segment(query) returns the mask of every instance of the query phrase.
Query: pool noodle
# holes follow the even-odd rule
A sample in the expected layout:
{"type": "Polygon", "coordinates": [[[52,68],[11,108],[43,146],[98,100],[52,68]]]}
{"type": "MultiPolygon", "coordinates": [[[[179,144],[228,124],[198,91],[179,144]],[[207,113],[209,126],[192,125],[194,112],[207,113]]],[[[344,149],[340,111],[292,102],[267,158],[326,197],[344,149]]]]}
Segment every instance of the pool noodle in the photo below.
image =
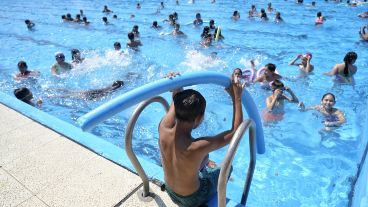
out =
{"type": "MultiPolygon", "coordinates": [[[[215,84],[227,87],[230,85],[230,78],[223,74],[216,72],[203,71],[205,72],[188,73],[169,79],[167,78],[158,80],[127,92],[115,98],[91,111],[79,118],[77,121],[83,131],[89,130],[101,122],[130,107],[155,96],[177,88],[182,87],[200,84],[215,84]]],[[[264,137],[261,119],[256,106],[251,96],[247,90],[244,90],[242,95],[243,105],[247,112],[249,117],[256,123],[256,135],[257,153],[262,154],[265,152],[264,137]]]]}
{"type": "Polygon", "coordinates": [[[220,26],[218,26],[215,38],[216,41],[218,41],[221,29],[220,26]]]}

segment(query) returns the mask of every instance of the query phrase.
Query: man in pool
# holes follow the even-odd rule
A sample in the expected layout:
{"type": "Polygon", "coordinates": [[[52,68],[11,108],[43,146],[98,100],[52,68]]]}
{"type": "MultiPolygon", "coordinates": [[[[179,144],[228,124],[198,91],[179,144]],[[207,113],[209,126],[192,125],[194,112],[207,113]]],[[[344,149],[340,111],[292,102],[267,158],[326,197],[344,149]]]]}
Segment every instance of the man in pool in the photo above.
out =
{"type": "Polygon", "coordinates": [[[59,52],[58,51],[55,55],[56,63],[55,63],[52,65],[51,70],[52,75],[59,75],[66,72],[71,70],[73,66],[70,63],[66,62],[65,61],[65,57],[63,53],[59,52]]]}
{"type": "Polygon", "coordinates": [[[33,97],[33,95],[31,91],[28,88],[24,87],[23,88],[19,88],[14,90],[14,94],[16,98],[32,106],[41,106],[42,102],[42,100],[40,99],[37,100],[36,104],[32,101],[33,97]]]}
{"type": "MultiPolygon", "coordinates": [[[[197,128],[201,123],[203,119],[206,105],[206,101],[200,93],[191,89],[181,91],[177,90],[173,91],[173,101],[168,112],[163,118],[159,126],[159,143],[161,154],[167,192],[173,201],[180,206],[191,207],[198,206],[208,201],[217,191],[217,185],[220,169],[219,167],[213,168],[209,168],[204,172],[200,172],[202,163],[210,152],[223,147],[229,144],[237,128],[242,122],[243,118],[241,98],[242,90],[243,89],[239,80],[235,75],[232,75],[231,85],[228,90],[233,102],[233,115],[232,128],[212,137],[208,136],[194,139],[191,134],[193,129],[197,128]]],[[[167,76],[171,78],[177,74],[167,76]]]]}

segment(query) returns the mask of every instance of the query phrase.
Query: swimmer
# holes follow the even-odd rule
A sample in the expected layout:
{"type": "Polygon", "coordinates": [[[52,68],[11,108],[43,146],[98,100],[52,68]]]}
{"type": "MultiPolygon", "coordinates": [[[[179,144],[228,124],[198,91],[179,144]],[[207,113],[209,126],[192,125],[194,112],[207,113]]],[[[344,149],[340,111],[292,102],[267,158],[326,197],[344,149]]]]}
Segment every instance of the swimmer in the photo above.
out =
{"type": "Polygon", "coordinates": [[[272,3],[270,3],[272,2],[268,3],[267,11],[270,13],[274,11],[274,9],[272,7],[272,3]]]}
{"type": "Polygon", "coordinates": [[[137,3],[136,8],[136,9],[140,10],[138,9],[141,9],[141,7],[140,3],[137,3]]]}
{"type": "Polygon", "coordinates": [[[173,14],[173,20],[176,21],[178,20],[178,14],[179,13],[175,12],[173,14]]]}
{"type": "Polygon", "coordinates": [[[158,22],[157,21],[153,21],[151,28],[153,28],[157,30],[162,29],[162,27],[158,25],[158,22]]]}
{"type": "Polygon", "coordinates": [[[160,2],[160,9],[164,9],[165,8],[164,3],[165,2],[160,2]]]}
{"type": "Polygon", "coordinates": [[[105,13],[109,13],[114,12],[112,11],[109,9],[108,8],[107,4],[106,6],[105,4],[103,11],[101,12],[105,13]]]}
{"type": "Polygon", "coordinates": [[[82,63],[85,58],[82,58],[79,50],[77,49],[73,49],[71,50],[72,60],[72,64],[76,65],[80,63],[82,63]]]}
{"type": "Polygon", "coordinates": [[[75,19],[73,21],[78,23],[82,22],[81,17],[81,15],[79,14],[77,14],[75,19]]]}
{"type": "Polygon", "coordinates": [[[174,26],[175,24],[174,16],[175,15],[171,14],[169,15],[167,21],[166,19],[162,22],[167,22],[171,25],[174,26]]]}
{"type": "Polygon", "coordinates": [[[312,7],[315,7],[316,6],[316,2],[314,0],[311,4],[312,7]]]}
{"type": "Polygon", "coordinates": [[[121,46],[120,42],[115,42],[114,45],[114,50],[116,51],[120,51],[121,50],[121,46]]]}
{"type": "Polygon", "coordinates": [[[33,29],[33,28],[35,25],[31,20],[27,19],[26,18],[25,23],[28,29],[31,29],[29,30],[33,29]]]}
{"type": "Polygon", "coordinates": [[[274,21],[275,23],[279,23],[283,22],[283,20],[281,16],[281,13],[280,12],[276,12],[274,21]]]}
{"type": "Polygon", "coordinates": [[[19,73],[15,74],[13,77],[14,80],[19,80],[26,79],[30,77],[38,77],[40,73],[39,71],[29,71],[28,68],[27,63],[24,61],[19,61],[17,65],[18,67],[19,73]]]}
{"type": "Polygon", "coordinates": [[[240,14],[236,9],[233,13],[233,14],[231,18],[235,21],[239,20],[240,18],[240,14]]]}
{"type": "Polygon", "coordinates": [[[176,23],[178,24],[175,24],[174,29],[170,34],[174,36],[185,36],[185,34],[181,31],[180,30],[180,24],[176,23]]]}
{"type": "Polygon", "coordinates": [[[54,96],[55,99],[55,97],[62,98],[79,98],[87,100],[93,100],[104,97],[104,96],[115,91],[124,85],[124,82],[119,80],[117,81],[115,81],[112,85],[105,88],[98,89],[94,89],[82,91],[72,91],[63,89],[59,89],[65,94],[58,96],[54,96]]]}
{"type": "Polygon", "coordinates": [[[249,17],[252,17],[257,16],[257,10],[255,5],[253,5],[255,4],[251,5],[251,9],[248,11],[249,17]]]}
{"type": "Polygon", "coordinates": [[[40,100],[39,98],[35,105],[32,100],[33,99],[33,95],[31,91],[27,88],[23,87],[24,88],[15,89],[14,92],[15,97],[20,100],[32,106],[41,106],[42,102],[41,98],[40,100]]]}
{"type": "Polygon", "coordinates": [[[368,12],[365,12],[358,14],[358,17],[363,18],[368,18],[368,12]]]}
{"type": "Polygon", "coordinates": [[[61,17],[62,21],[61,19],[62,22],[67,22],[66,15],[62,15],[61,17]]]}
{"type": "Polygon", "coordinates": [[[140,34],[138,30],[139,30],[139,29],[138,25],[134,25],[131,32],[133,33],[135,38],[139,38],[140,34]]]}
{"type": "Polygon", "coordinates": [[[366,33],[365,29],[367,29],[368,25],[361,27],[359,33],[360,36],[362,40],[368,41],[368,33],[366,33]]]}
{"type": "Polygon", "coordinates": [[[203,24],[203,20],[201,19],[201,15],[202,14],[198,13],[196,15],[195,21],[194,19],[193,23],[195,26],[202,25],[203,24]]]}
{"type": "Polygon", "coordinates": [[[299,103],[298,99],[292,90],[288,87],[284,86],[284,85],[280,80],[276,80],[271,83],[271,88],[273,92],[271,96],[267,97],[266,102],[267,109],[263,113],[263,117],[265,121],[278,121],[282,119],[285,112],[284,109],[284,101],[286,100],[292,103],[299,103]],[[288,92],[290,95],[290,97],[284,94],[284,92],[288,92]]]}
{"type": "MultiPolygon", "coordinates": [[[[274,81],[282,78],[283,77],[278,74],[276,74],[276,65],[271,63],[268,63],[264,68],[264,73],[258,77],[254,80],[254,83],[260,82],[264,87],[266,89],[270,89],[270,83],[274,81]]],[[[261,68],[260,70],[262,70],[261,68]]]]}
{"type": "Polygon", "coordinates": [[[298,66],[300,70],[306,73],[309,73],[313,71],[314,67],[310,62],[312,57],[313,56],[309,53],[308,53],[304,55],[300,54],[292,61],[288,64],[291,65],[298,66]],[[301,59],[301,62],[299,63],[294,63],[299,59],[301,59]]]}
{"type": "Polygon", "coordinates": [[[65,61],[65,57],[63,53],[59,52],[58,51],[55,55],[56,63],[54,63],[51,67],[51,74],[54,75],[59,75],[66,72],[71,70],[73,67],[70,63],[66,62],[65,61]]]}
{"type": "Polygon", "coordinates": [[[203,29],[201,36],[202,39],[209,35],[210,35],[210,27],[209,26],[205,26],[203,29]]]}
{"type": "Polygon", "coordinates": [[[206,34],[203,38],[200,44],[204,47],[210,47],[212,44],[212,35],[210,34],[206,34]]]}
{"type": "Polygon", "coordinates": [[[102,18],[103,24],[107,25],[110,24],[107,18],[108,17],[104,17],[102,18]]]}
{"type": "Polygon", "coordinates": [[[297,5],[298,4],[302,4],[303,2],[303,0],[296,0],[297,5]]]}
{"type": "Polygon", "coordinates": [[[325,20],[325,17],[323,17],[321,12],[318,12],[316,16],[315,23],[316,25],[323,24],[325,20]]]}
{"type": "Polygon", "coordinates": [[[117,19],[118,18],[116,14],[114,14],[113,17],[113,19],[117,19]]]}
{"type": "Polygon", "coordinates": [[[87,17],[83,17],[83,24],[87,26],[88,25],[91,23],[87,20],[87,17]]]}
{"type": "Polygon", "coordinates": [[[66,21],[72,21],[75,19],[72,18],[70,13],[67,13],[66,16],[66,21]]]}
{"type": "Polygon", "coordinates": [[[334,94],[330,93],[325,93],[327,94],[324,94],[321,100],[321,104],[319,105],[309,107],[305,107],[304,103],[302,102],[301,101],[299,105],[302,111],[312,110],[316,110],[320,112],[324,117],[324,121],[322,123],[325,125],[326,129],[330,130],[332,126],[333,127],[338,127],[345,123],[346,121],[344,113],[338,109],[333,107],[336,103],[336,100],[334,94]]]}
{"type": "Polygon", "coordinates": [[[128,35],[129,42],[127,42],[126,46],[129,48],[136,48],[137,50],[138,46],[142,46],[142,44],[139,40],[135,40],[134,38],[134,34],[132,32],[128,33],[128,35]]]}
{"type": "Polygon", "coordinates": [[[212,30],[216,29],[215,24],[215,22],[212,18],[209,23],[209,28],[212,30]]]}
{"type": "Polygon", "coordinates": [[[357,72],[357,68],[354,64],[357,59],[357,54],[354,52],[348,52],[345,56],[343,60],[345,62],[338,64],[336,64],[330,72],[323,74],[330,76],[335,76],[335,81],[342,83],[353,83],[353,77],[356,72],[357,72]]]}
{"type": "Polygon", "coordinates": [[[260,14],[259,15],[262,21],[268,21],[268,18],[266,13],[264,9],[262,7],[260,14]]]}

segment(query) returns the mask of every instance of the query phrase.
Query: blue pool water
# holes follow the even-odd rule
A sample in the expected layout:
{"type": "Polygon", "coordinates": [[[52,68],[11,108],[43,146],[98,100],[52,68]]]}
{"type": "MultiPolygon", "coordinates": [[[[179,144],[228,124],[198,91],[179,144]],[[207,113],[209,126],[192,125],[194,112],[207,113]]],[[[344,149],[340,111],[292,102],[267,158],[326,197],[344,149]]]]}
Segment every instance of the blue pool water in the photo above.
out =
{"type": "MultiPolygon", "coordinates": [[[[108,6],[119,18],[113,21],[111,14],[107,16],[112,25],[103,25],[101,21],[104,2],[94,1],[51,1],[40,3],[33,0],[0,1],[0,40],[2,44],[0,51],[0,84],[2,92],[9,94],[17,87],[26,86],[45,101],[40,109],[73,124],[77,118],[111,99],[132,89],[160,78],[169,71],[189,72],[208,70],[230,74],[235,67],[249,68],[249,61],[255,58],[258,68],[269,62],[276,63],[281,74],[286,77],[285,84],[293,89],[297,96],[308,105],[318,104],[324,92],[333,92],[337,98],[337,107],[345,112],[347,123],[332,132],[322,130],[321,118],[314,112],[300,113],[294,104],[286,104],[286,116],[282,122],[264,124],[266,153],[257,157],[257,164],[248,201],[249,206],[347,206],[352,182],[355,178],[358,164],[367,141],[362,136],[367,104],[367,43],[359,41],[358,30],[366,21],[355,16],[368,9],[367,5],[350,8],[343,4],[317,2],[315,9],[309,6],[310,0],[299,6],[292,1],[273,1],[273,7],[280,11],[286,23],[282,24],[273,24],[274,14],[269,14],[270,22],[261,22],[257,19],[249,20],[246,16],[252,2],[256,4],[258,11],[269,2],[261,0],[248,2],[227,0],[211,4],[207,1],[196,1],[195,5],[182,0],[178,6],[174,1],[165,1],[166,7],[156,14],[160,1],[141,1],[142,9],[137,10],[131,1],[109,1],[108,6]],[[342,62],[344,55],[353,49],[358,55],[355,85],[334,85],[330,77],[321,75],[331,69],[334,64],[342,62]],[[202,48],[199,43],[203,27],[196,28],[187,24],[194,20],[195,12],[200,12],[204,20],[215,19],[217,26],[221,26],[224,41],[209,48],[202,48]],[[63,51],[69,61],[71,48],[81,49],[85,62],[64,76],[57,78],[51,76],[50,67],[54,62],[54,52],[63,51]],[[123,80],[126,84],[122,89],[101,99],[93,101],[60,96],[66,95],[61,89],[78,90],[100,88],[107,86],[117,79],[123,80]],[[120,56],[112,51],[114,41],[120,41],[124,47],[127,40],[127,34],[135,24],[139,25],[143,45],[139,52],[127,51],[120,56]],[[300,77],[300,71],[288,64],[298,53],[313,52],[314,72],[307,77],[300,77]],[[42,74],[38,79],[16,82],[12,79],[18,60],[25,60],[29,68],[39,70],[42,74]],[[182,31],[186,34],[187,38],[177,38],[161,34],[173,29],[163,21],[174,10],[178,13],[182,31]],[[60,16],[69,12],[74,16],[81,8],[92,23],[88,27],[77,24],[60,22],[60,16]],[[314,17],[320,10],[328,20],[320,27],[314,26],[314,17]],[[24,19],[31,19],[37,24],[34,31],[26,30],[24,19]],[[163,27],[162,31],[151,30],[150,25],[156,19],[163,27]],[[240,10],[241,19],[235,23],[230,18],[234,10],[240,10]],[[212,52],[218,52],[218,59],[212,59],[207,56],[212,52]]],[[[193,87],[205,95],[208,105],[204,124],[194,132],[193,136],[212,135],[230,127],[232,109],[230,99],[221,87],[210,85],[193,87]]],[[[164,112],[159,105],[151,105],[141,116],[135,129],[134,146],[141,156],[159,163],[157,125],[164,112]]],[[[95,128],[92,132],[122,148],[125,127],[133,108],[132,107],[95,128]]],[[[249,156],[248,144],[245,138],[234,160],[233,180],[227,196],[239,202],[249,156]]],[[[255,85],[248,89],[254,98],[260,112],[265,108],[265,98],[271,93],[255,85]]],[[[215,161],[221,162],[226,148],[210,155],[215,161]]],[[[169,100],[170,94],[163,94],[169,100]]]]}

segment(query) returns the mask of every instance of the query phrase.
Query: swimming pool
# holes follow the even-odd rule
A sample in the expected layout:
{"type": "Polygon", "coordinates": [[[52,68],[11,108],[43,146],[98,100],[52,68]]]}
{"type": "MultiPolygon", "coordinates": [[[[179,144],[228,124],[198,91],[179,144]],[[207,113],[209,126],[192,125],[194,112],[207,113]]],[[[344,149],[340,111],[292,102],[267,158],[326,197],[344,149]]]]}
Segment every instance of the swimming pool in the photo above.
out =
{"type": "MultiPolygon", "coordinates": [[[[4,93],[11,94],[14,88],[22,86],[30,87],[35,95],[44,98],[42,110],[73,124],[77,118],[104,103],[132,89],[160,78],[169,71],[191,72],[207,70],[230,74],[234,67],[248,67],[248,61],[254,57],[259,67],[270,62],[275,63],[282,75],[289,78],[284,82],[292,88],[296,95],[308,105],[318,104],[324,92],[333,92],[337,97],[337,107],[345,112],[348,121],[344,126],[331,132],[322,131],[321,117],[312,112],[300,113],[295,105],[287,103],[285,120],[277,123],[265,124],[266,154],[259,156],[248,202],[249,206],[348,206],[351,187],[367,140],[363,135],[367,110],[367,76],[367,44],[359,41],[358,30],[365,23],[355,15],[368,9],[366,5],[350,9],[344,4],[317,2],[316,8],[308,7],[309,1],[297,6],[293,1],[274,1],[272,6],[282,13],[285,24],[266,23],[246,18],[251,3],[257,4],[258,12],[261,7],[266,8],[268,1],[254,1],[246,3],[239,1],[222,1],[212,5],[207,1],[197,1],[194,5],[182,0],[178,7],[174,1],[165,1],[166,7],[156,14],[159,3],[154,1],[141,1],[142,9],[136,11],[135,4],[129,1],[111,1],[108,5],[118,16],[117,20],[112,19],[112,15],[107,16],[113,25],[105,25],[101,23],[103,3],[95,1],[72,1],[68,3],[57,1],[47,1],[40,7],[36,1],[0,1],[0,21],[4,24],[0,29],[0,39],[3,45],[0,51],[1,80],[0,85],[4,93]],[[358,52],[356,83],[354,87],[347,85],[335,86],[329,77],[321,75],[337,63],[342,62],[344,55],[351,50],[358,52]],[[202,27],[196,28],[188,24],[193,20],[196,12],[200,12],[204,20],[215,19],[217,26],[221,26],[225,40],[218,46],[203,48],[199,45],[202,27]],[[69,61],[71,48],[79,48],[87,61],[62,78],[55,78],[50,75],[50,67],[54,61],[54,52],[63,51],[69,61]],[[101,88],[111,84],[116,79],[122,79],[126,84],[122,89],[102,99],[94,101],[57,97],[63,95],[62,89],[76,90],[101,88]],[[124,45],[127,40],[127,34],[135,24],[139,25],[143,45],[139,52],[129,52],[119,56],[112,51],[114,42],[119,41],[124,45]],[[288,64],[298,53],[313,52],[314,73],[307,77],[297,78],[300,74],[298,70],[288,64]],[[14,82],[11,77],[16,71],[16,63],[22,59],[27,62],[29,69],[41,70],[41,77],[35,80],[14,82]],[[159,34],[169,32],[173,29],[161,21],[174,11],[178,12],[182,30],[188,38],[178,38],[159,34]],[[87,27],[77,24],[60,22],[60,15],[70,12],[73,16],[82,8],[92,25],[87,27]],[[321,11],[328,20],[320,27],[315,27],[314,18],[317,11],[321,11]],[[28,31],[24,24],[24,19],[32,19],[36,24],[35,31],[28,31]],[[234,10],[240,10],[241,19],[235,23],[229,18],[234,10]],[[156,19],[163,27],[162,31],[151,30],[150,25],[156,19]],[[207,56],[212,52],[218,52],[217,58],[213,59],[207,56]]],[[[227,129],[231,121],[231,102],[222,87],[210,85],[194,86],[205,95],[209,103],[204,124],[195,132],[194,136],[211,134],[227,129]]],[[[157,125],[164,112],[161,108],[153,105],[143,113],[136,126],[134,147],[140,150],[140,155],[159,163],[157,139],[157,125]]],[[[92,132],[119,147],[123,146],[122,138],[127,121],[132,111],[132,107],[95,128],[92,132]]],[[[243,187],[244,169],[247,165],[249,157],[237,156],[234,161],[233,181],[228,196],[239,201],[240,194],[238,189],[243,187]]],[[[265,108],[265,98],[270,94],[257,85],[249,88],[260,111],[265,108]]],[[[225,153],[225,148],[210,156],[219,163],[225,153]]],[[[242,146],[237,155],[247,154],[248,146],[244,140],[242,146]]],[[[171,95],[164,94],[168,101],[171,95]]]]}

